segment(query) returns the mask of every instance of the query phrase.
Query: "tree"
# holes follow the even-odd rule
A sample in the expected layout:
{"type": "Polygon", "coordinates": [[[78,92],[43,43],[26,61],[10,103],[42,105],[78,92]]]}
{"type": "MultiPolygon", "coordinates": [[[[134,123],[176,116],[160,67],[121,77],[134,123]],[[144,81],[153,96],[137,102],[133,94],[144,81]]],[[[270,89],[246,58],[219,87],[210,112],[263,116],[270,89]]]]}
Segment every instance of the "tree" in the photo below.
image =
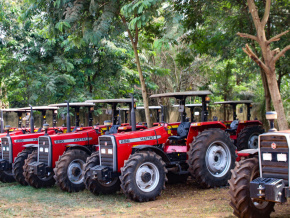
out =
{"type": "Polygon", "coordinates": [[[275,65],[279,58],[285,54],[287,50],[290,50],[290,45],[286,46],[285,48],[280,51],[280,49],[276,48],[272,50],[270,45],[272,42],[279,41],[281,36],[286,35],[289,31],[289,29],[267,40],[265,30],[265,26],[267,23],[270,13],[271,0],[267,0],[264,15],[261,21],[254,0],[247,0],[248,6],[253,19],[257,34],[256,36],[244,33],[237,33],[240,37],[248,38],[258,42],[262,52],[263,61],[254,53],[247,43],[243,51],[261,67],[265,71],[273,105],[277,113],[278,117],[278,125],[280,130],[288,129],[288,125],[285,114],[283,104],[280,93],[277,81],[276,74],[275,65]]]}
{"type": "Polygon", "coordinates": [[[142,71],[138,53],[138,44],[139,34],[140,30],[149,24],[153,20],[154,14],[155,16],[158,14],[158,10],[161,1],[157,0],[141,0],[137,1],[134,1],[122,7],[120,16],[124,24],[127,28],[127,32],[133,47],[136,62],[140,80],[142,92],[143,102],[145,111],[146,121],[149,128],[153,126],[152,125],[149,109],[149,104],[147,92],[144,77],[142,71]]]}

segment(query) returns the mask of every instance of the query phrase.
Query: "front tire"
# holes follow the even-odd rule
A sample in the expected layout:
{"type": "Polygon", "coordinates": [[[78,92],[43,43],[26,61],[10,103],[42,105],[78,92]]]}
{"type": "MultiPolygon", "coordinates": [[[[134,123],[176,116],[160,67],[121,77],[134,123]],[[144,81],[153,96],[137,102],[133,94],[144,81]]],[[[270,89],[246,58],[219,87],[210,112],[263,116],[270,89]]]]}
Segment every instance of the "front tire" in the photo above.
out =
{"type": "Polygon", "coordinates": [[[50,172],[47,176],[43,177],[40,177],[36,175],[32,172],[30,172],[28,164],[32,163],[37,161],[37,150],[36,150],[32,152],[25,161],[25,163],[23,169],[24,170],[23,174],[27,183],[31,186],[35,188],[45,188],[54,186],[55,182],[54,178],[53,177],[53,172],[50,172]]]}
{"type": "Polygon", "coordinates": [[[188,153],[188,158],[189,172],[197,181],[202,188],[218,187],[227,185],[227,182],[231,175],[231,171],[230,170],[234,168],[235,160],[236,157],[235,152],[236,149],[234,145],[226,132],[220,129],[210,129],[202,132],[196,137],[194,142],[190,144],[190,149],[188,153]]]}
{"type": "Polygon", "coordinates": [[[242,218],[251,217],[270,217],[270,212],[274,211],[274,207],[275,203],[271,202],[263,201],[253,201],[250,197],[250,182],[259,176],[259,166],[258,157],[250,158],[236,163],[236,166],[234,170],[232,170],[232,175],[229,181],[230,187],[229,193],[231,198],[230,206],[234,209],[233,213],[237,216],[242,218]]]}
{"type": "Polygon", "coordinates": [[[165,183],[167,180],[166,176],[167,170],[165,167],[165,163],[160,156],[155,153],[150,151],[145,151],[147,152],[142,152],[131,155],[127,161],[125,161],[124,167],[121,168],[121,174],[120,178],[121,182],[121,187],[126,196],[132,200],[139,202],[144,202],[148,201],[155,200],[157,196],[161,195],[161,191],[165,188],[165,183]]]}
{"type": "Polygon", "coordinates": [[[243,129],[241,131],[238,135],[237,142],[237,148],[238,150],[249,149],[257,149],[258,147],[258,136],[263,133],[264,133],[264,130],[262,126],[258,125],[259,126],[252,126],[246,127],[243,129]]]}
{"type": "Polygon", "coordinates": [[[56,162],[56,166],[54,169],[54,178],[56,182],[56,183],[63,191],[72,192],[78,192],[84,190],[85,188],[83,176],[83,168],[86,160],[89,155],[84,151],[76,149],[74,150],[70,150],[66,151],[63,155],[58,158],[60,159],[56,162]]]}
{"type": "Polygon", "coordinates": [[[86,187],[89,191],[95,195],[104,194],[111,194],[115,193],[120,190],[120,181],[118,177],[115,178],[110,181],[106,182],[100,181],[96,178],[97,179],[93,179],[90,171],[90,168],[95,166],[100,165],[99,156],[99,152],[97,151],[98,152],[94,152],[91,156],[87,158],[86,164],[84,166],[84,172],[83,170],[84,176],[84,182],[86,187]]]}
{"type": "Polygon", "coordinates": [[[31,149],[24,149],[22,152],[18,153],[17,157],[15,159],[13,169],[15,178],[17,182],[24,186],[27,186],[28,184],[25,180],[25,178],[23,174],[23,167],[25,163],[25,161],[28,157],[28,155],[32,153],[33,150],[31,149]]]}

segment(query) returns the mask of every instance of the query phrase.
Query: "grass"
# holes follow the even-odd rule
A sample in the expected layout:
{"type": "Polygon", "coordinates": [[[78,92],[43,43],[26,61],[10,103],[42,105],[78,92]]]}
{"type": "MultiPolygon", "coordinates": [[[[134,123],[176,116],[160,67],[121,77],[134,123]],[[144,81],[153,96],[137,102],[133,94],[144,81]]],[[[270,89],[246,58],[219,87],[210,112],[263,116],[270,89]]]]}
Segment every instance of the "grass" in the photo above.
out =
{"type": "MultiPolygon", "coordinates": [[[[76,193],[67,193],[62,191],[57,187],[46,189],[35,189],[32,187],[24,187],[16,183],[6,184],[0,183],[0,211],[1,217],[9,217],[13,216],[22,217],[51,217],[55,216],[66,217],[146,217],[204,217],[233,217],[231,208],[229,205],[228,187],[224,188],[208,189],[200,189],[193,181],[189,181],[185,184],[167,185],[166,190],[162,191],[162,195],[153,202],[137,203],[126,199],[122,193],[118,193],[113,195],[104,195],[96,196],[87,191],[76,193]]],[[[289,203],[285,205],[278,205],[274,208],[278,211],[273,214],[274,217],[289,217],[290,211],[289,203]]]]}

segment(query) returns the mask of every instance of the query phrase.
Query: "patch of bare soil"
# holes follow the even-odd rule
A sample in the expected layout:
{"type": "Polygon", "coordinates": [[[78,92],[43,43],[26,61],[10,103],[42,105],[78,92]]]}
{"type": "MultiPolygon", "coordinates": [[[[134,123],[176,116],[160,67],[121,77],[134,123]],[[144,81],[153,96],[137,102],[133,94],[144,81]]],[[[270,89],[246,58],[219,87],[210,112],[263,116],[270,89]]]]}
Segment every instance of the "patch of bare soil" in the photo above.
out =
{"type": "MultiPolygon", "coordinates": [[[[161,196],[155,201],[142,203],[138,203],[127,200],[127,205],[124,207],[118,207],[113,210],[108,211],[106,208],[100,208],[76,211],[72,211],[71,215],[78,216],[98,216],[121,217],[198,217],[234,217],[232,209],[229,205],[228,187],[211,189],[200,189],[192,179],[185,184],[179,184],[171,185],[167,184],[166,189],[163,191],[161,196]]],[[[290,210],[289,203],[281,205],[276,205],[275,208],[276,212],[272,213],[272,217],[290,217],[290,210]]]]}

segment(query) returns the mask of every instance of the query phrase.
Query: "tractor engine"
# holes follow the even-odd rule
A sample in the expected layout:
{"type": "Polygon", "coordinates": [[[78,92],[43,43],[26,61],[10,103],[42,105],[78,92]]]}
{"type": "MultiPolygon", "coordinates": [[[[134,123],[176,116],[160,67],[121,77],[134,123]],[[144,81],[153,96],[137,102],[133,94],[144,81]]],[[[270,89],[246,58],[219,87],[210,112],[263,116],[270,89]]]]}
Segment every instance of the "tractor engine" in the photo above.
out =
{"type": "Polygon", "coordinates": [[[289,156],[290,134],[290,130],[284,131],[274,132],[263,134],[259,136],[259,160],[260,177],[257,178],[250,183],[250,189],[251,197],[255,199],[264,200],[274,202],[281,203],[285,202],[290,195],[289,186],[289,156]]]}
{"type": "Polygon", "coordinates": [[[101,180],[105,181],[113,178],[118,176],[120,172],[120,168],[124,166],[124,161],[127,160],[132,152],[132,148],[136,146],[151,146],[153,150],[160,149],[155,146],[165,143],[168,136],[167,132],[163,126],[159,126],[146,130],[133,132],[124,134],[124,133],[113,135],[105,135],[99,137],[99,155],[100,165],[91,168],[92,177],[101,180]]]}

